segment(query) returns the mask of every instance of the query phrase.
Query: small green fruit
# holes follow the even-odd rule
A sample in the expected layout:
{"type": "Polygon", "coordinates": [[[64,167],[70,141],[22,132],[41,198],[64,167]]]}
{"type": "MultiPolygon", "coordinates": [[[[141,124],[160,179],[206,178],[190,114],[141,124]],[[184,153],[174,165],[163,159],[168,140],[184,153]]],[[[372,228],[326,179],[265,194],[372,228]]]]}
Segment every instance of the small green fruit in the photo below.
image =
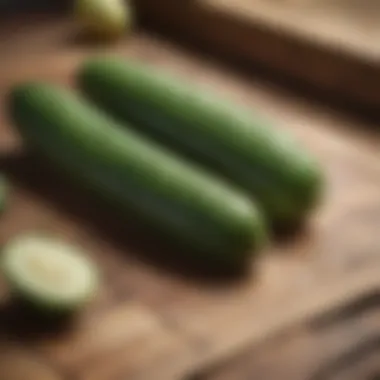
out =
{"type": "Polygon", "coordinates": [[[123,0],[76,0],[74,8],[74,14],[79,23],[83,28],[85,32],[92,36],[103,39],[115,39],[119,37],[132,28],[132,13],[130,5],[123,0]]]}

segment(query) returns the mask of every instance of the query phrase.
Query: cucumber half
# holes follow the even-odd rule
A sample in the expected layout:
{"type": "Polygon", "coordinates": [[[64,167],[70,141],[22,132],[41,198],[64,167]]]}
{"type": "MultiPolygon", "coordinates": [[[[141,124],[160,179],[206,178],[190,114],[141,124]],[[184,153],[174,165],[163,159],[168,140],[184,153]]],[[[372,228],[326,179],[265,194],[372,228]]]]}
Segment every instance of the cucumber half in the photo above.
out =
{"type": "Polygon", "coordinates": [[[96,295],[99,281],[99,276],[96,266],[77,248],[52,237],[33,235],[24,235],[9,242],[4,249],[2,259],[2,268],[6,279],[9,283],[11,291],[35,307],[65,312],[69,312],[82,307],[96,295]]]}

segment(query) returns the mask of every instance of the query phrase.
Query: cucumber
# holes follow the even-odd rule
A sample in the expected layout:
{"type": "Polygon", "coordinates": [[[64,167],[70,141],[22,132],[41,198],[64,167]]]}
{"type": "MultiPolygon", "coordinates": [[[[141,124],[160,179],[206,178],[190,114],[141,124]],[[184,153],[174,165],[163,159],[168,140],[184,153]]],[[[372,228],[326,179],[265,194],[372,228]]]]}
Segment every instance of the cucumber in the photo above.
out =
{"type": "Polygon", "coordinates": [[[84,254],[81,250],[57,238],[38,234],[24,234],[13,239],[4,246],[1,259],[2,270],[12,292],[17,296],[39,310],[61,312],[73,312],[90,302],[97,293],[99,282],[99,275],[96,267],[84,254]]]}
{"type": "Polygon", "coordinates": [[[152,229],[163,233],[170,242],[174,242],[193,251],[202,253],[202,258],[221,263],[238,263],[243,261],[262,246],[266,239],[266,227],[261,213],[254,203],[246,195],[199,168],[189,164],[153,142],[148,141],[130,128],[119,125],[104,113],[69,91],[49,84],[39,83],[27,83],[14,88],[9,97],[11,116],[20,133],[30,145],[44,154],[47,158],[61,167],[108,200],[112,201],[126,216],[137,215],[139,219],[152,229]]]}
{"type": "Polygon", "coordinates": [[[78,82],[84,93],[95,102],[121,121],[130,122],[142,132],[184,155],[193,159],[224,176],[244,189],[258,200],[271,221],[276,224],[300,223],[318,202],[323,181],[319,164],[306,152],[299,147],[294,139],[268,125],[244,109],[218,98],[214,94],[204,93],[179,79],[139,62],[127,61],[112,57],[99,57],[88,60],[78,72],[78,82]]]}

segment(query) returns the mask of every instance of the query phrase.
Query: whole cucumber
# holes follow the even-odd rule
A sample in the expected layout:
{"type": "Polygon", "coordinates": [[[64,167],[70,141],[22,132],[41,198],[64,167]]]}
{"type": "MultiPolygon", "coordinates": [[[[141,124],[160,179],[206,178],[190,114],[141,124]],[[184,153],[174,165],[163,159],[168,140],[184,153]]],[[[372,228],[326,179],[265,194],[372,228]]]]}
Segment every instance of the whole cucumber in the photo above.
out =
{"type": "Polygon", "coordinates": [[[78,75],[78,80],[83,92],[120,120],[130,122],[146,134],[223,175],[255,196],[274,224],[293,224],[303,220],[319,199],[322,181],[322,175],[318,164],[287,135],[269,126],[247,111],[218,98],[214,94],[204,93],[174,77],[143,64],[111,57],[92,58],[84,64],[78,75]]]}
{"type": "Polygon", "coordinates": [[[266,231],[261,214],[250,199],[221,180],[186,162],[141,136],[130,128],[122,127],[100,111],[65,89],[42,83],[29,83],[15,87],[9,97],[11,115],[18,130],[30,146],[44,154],[47,158],[96,190],[127,213],[131,210],[150,226],[187,247],[191,247],[195,251],[205,253],[205,259],[212,259],[216,262],[240,262],[260,247],[265,240],[266,231]]]}

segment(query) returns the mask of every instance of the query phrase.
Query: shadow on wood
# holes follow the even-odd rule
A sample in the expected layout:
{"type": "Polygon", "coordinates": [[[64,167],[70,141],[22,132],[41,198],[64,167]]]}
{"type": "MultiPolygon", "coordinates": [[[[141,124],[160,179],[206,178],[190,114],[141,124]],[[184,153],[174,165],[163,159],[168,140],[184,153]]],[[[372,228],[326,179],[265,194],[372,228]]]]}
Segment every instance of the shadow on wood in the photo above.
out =
{"type": "MultiPolygon", "coordinates": [[[[380,336],[375,336],[369,340],[365,340],[354,347],[343,353],[326,364],[326,366],[320,368],[309,380],[324,380],[343,379],[344,372],[349,372],[359,362],[367,360],[368,357],[373,354],[379,355],[380,351],[380,336]]],[[[374,373],[369,373],[367,377],[361,380],[377,380],[380,376],[379,369],[374,373]]]]}
{"type": "MultiPolygon", "coordinates": [[[[262,25],[247,14],[246,17],[239,16],[232,11],[228,12],[209,2],[189,0],[182,2],[171,0],[144,0],[135,2],[140,16],[140,21],[144,26],[196,51],[202,51],[212,57],[256,75],[268,78],[293,89],[298,93],[310,95],[316,99],[336,105],[347,111],[379,118],[378,106],[379,98],[373,78],[378,77],[379,67],[362,60],[355,55],[343,54],[342,49],[334,49],[319,43],[312,43],[302,36],[271,27],[270,18],[262,25]]],[[[250,4],[253,14],[256,4],[250,4]]],[[[232,9],[234,1],[228,1],[232,9]]]]}
{"type": "Polygon", "coordinates": [[[355,300],[351,303],[345,305],[345,307],[337,309],[333,309],[332,311],[314,319],[310,320],[309,326],[314,329],[320,329],[328,326],[335,323],[340,323],[343,321],[356,318],[362,313],[366,313],[372,310],[376,309],[380,309],[380,293],[377,289],[372,292],[367,294],[367,295],[355,300]]]}
{"type": "Polygon", "coordinates": [[[33,342],[52,337],[58,337],[66,333],[70,328],[74,320],[71,315],[52,315],[48,313],[44,314],[34,309],[32,305],[20,300],[13,299],[8,302],[1,305],[0,310],[0,335],[5,337],[10,340],[18,342],[33,342]]]}

